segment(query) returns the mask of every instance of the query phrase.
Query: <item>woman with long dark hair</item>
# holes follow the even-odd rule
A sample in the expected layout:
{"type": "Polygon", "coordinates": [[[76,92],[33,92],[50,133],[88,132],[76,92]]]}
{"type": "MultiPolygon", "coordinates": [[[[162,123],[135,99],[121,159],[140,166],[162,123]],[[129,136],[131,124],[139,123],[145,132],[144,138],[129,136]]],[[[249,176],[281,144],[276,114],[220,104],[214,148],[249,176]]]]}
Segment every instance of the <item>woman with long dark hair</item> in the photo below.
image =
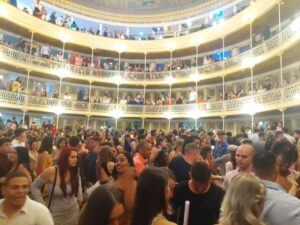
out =
{"type": "Polygon", "coordinates": [[[31,188],[33,199],[44,204],[46,204],[42,197],[41,188],[46,184],[48,188],[49,197],[49,201],[48,206],[53,217],[55,225],[77,225],[79,216],[79,207],[77,201],[80,201],[82,198],[82,194],[80,181],[79,172],[77,161],[77,149],[68,147],[62,151],[59,158],[56,166],[51,167],[46,170],[32,183],[31,188]]]}
{"type": "Polygon", "coordinates": [[[31,137],[28,141],[29,152],[28,150],[29,156],[30,168],[35,174],[36,172],[38,161],[38,147],[39,143],[37,138],[33,137],[31,137]]]}
{"type": "Polygon", "coordinates": [[[17,146],[19,147],[12,148],[9,154],[9,159],[12,164],[11,168],[9,173],[16,171],[18,171],[24,173],[28,179],[30,183],[31,183],[34,177],[33,178],[33,173],[30,168],[29,163],[29,156],[28,151],[25,147],[21,146],[17,146]]]}
{"type": "Polygon", "coordinates": [[[142,172],[140,176],[137,184],[136,197],[131,220],[131,225],[175,225],[174,223],[167,221],[163,215],[163,212],[166,212],[167,208],[167,197],[169,194],[168,178],[165,172],[158,168],[153,167],[149,167],[142,172]]]}
{"type": "Polygon", "coordinates": [[[137,182],[136,181],[137,176],[135,170],[133,161],[132,157],[129,153],[125,152],[121,153],[120,153],[116,156],[116,160],[115,167],[112,174],[113,179],[110,183],[111,186],[119,189],[123,193],[124,199],[124,207],[125,211],[124,216],[121,221],[122,221],[122,224],[129,224],[129,223],[131,216],[132,208],[134,203],[136,186],[137,182]]]}
{"type": "Polygon", "coordinates": [[[122,195],[118,189],[112,187],[107,185],[102,185],[104,186],[97,187],[92,193],[81,214],[79,221],[79,225],[105,225],[118,224],[117,222],[124,212],[124,209],[122,199],[122,195]]]}
{"type": "Polygon", "coordinates": [[[62,137],[61,137],[57,139],[55,147],[55,150],[53,154],[53,164],[55,165],[57,162],[62,151],[63,150],[68,146],[68,142],[66,138],[62,137]]]}
{"type": "Polygon", "coordinates": [[[53,137],[49,135],[45,137],[44,137],[41,143],[41,145],[38,151],[38,160],[37,171],[37,175],[41,174],[46,169],[50,167],[52,163],[51,157],[53,150],[53,137]]]}

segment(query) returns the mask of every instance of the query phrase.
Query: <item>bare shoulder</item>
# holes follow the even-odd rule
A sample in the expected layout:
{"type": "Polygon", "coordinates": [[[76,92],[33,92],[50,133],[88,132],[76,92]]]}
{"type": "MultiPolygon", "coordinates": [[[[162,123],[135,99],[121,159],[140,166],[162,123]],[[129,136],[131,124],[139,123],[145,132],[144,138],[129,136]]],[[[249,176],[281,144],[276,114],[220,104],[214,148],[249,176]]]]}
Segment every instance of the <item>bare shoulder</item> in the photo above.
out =
{"type": "Polygon", "coordinates": [[[48,168],[40,175],[41,178],[47,182],[52,182],[54,180],[55,172],[56,167],[53,166],[48,168]]]}
{"type": "Polygon", "coordinates": [[[176,225],[176,224],[167,220],[163,218],[162,219],[158,219],[154,224],[155,225],[176,225]]]}

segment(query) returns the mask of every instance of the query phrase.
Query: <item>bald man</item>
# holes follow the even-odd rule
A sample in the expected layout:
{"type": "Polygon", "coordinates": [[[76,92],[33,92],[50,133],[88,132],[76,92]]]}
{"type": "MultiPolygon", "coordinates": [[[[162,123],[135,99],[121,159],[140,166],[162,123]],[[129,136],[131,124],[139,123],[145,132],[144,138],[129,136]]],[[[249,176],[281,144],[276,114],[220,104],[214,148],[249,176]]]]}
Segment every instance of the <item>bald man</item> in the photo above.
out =
{"type": "Polygon", "coordinates": [[[254,153],[254,149],[252,145],[248,144],[243,144],[239,146],[236,152],[235,158],[237,165],[237,169],[227,172],[224,178],[224,188],[226,191],[231,181],[238,173],[243,172],[251,172],[252,162],[253,155],[254,153]]]}

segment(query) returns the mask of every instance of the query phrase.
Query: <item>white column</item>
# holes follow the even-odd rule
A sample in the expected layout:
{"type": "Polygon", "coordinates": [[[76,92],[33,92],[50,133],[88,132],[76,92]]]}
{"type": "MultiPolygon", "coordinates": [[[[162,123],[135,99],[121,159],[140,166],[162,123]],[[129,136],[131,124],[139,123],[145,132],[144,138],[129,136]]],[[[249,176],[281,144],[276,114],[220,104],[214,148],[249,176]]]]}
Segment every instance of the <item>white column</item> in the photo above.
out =
{"type": "Polygon", "coordinates": [[[92,87],[92,82],[94,81],[90,81],[89,90],[89,102],[93,102],[91,101],[92,87]]]}
{"type": "Polygon", "coordinates": [[[224,62],[222,64],[224,65],[222,65],[224,70],[225,66],[225,59],[224,61],[225,55],[225,37],[222,37],[222,53],[223,57],[221,58],[223,58],[222,62],[224,62]]]}
{"type": "Polygon", "coordinates": [[[278,22],[279,32],[281,32],[281,1],[282,0],[278,1],[278,22]]]}
{"type": "MultiPolygon", "coordinates": [[[[225,99],[225,78],[223,75],[222,80],[222,96],[223,94],[222,98],[224,102],[225,99]]],[[[216,92],[215,91],[215,93],[216,93],[216,92]]]]}
{"type": "Polygon", "coordinates": [[[91,57],[91,67],[94,67],[94,48],[92,48],[91,57]]]}
{"type": "Polygon", "coordinates": [[[252,35],[253,37],[252,23],[252,22],[249,23],[250,27],[250,49],[254,48],[253,47],[253,39],[252,35]]]}
{"type": "Polygon", "coordinates": [[[254,91],[253,78],[253,67],[252,65],[250,69],[251,71],[251,87],[252,95],[254,95],[254,91]]]}
{"type": "Polygon", "coordinates": [[[282,54],[279,55],[280,59],[280,85],[281,83],[280,87],[284,86],[283,85],[283,61],[282,54]]]}
{"type": "Polygon", "coordinates": [[[65,42],[63,42],[62,55],[62,62],[64,62],[64,58],[65,48],[65,42]]]}
{"type": "Polygon", "coordinates": [[[35,32],[31,31],[31,35],[30,46],[29,54],[31,55],[32,53],[32,49],[33,41],[34,33],[35,32]]]}
{"type": "Polygon", "coordinates": [[[58,95],[59,95],[59,99],[61,99],[61,95],[62,83],[62,77],[60,76],[59,90],[58,95]]]}
{"type": "Polygon", "coordinates": [[[28,94],[29,82],[30,75],[30,71],[27,71],[27,76],[26,85],[26,89],[25,94],[27,95],[28,94]]]}

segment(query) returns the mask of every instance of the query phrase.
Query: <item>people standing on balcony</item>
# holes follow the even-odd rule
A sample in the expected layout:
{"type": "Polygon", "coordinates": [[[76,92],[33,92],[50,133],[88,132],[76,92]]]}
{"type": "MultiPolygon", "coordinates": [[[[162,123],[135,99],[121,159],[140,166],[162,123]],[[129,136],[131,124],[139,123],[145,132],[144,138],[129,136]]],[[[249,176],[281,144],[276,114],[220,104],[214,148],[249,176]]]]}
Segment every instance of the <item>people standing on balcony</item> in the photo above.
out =
{"type": "Polygon", "coordinates": [[[11,91],[14,92],[19,92],[19,91],[21,88],[22,81],[21,77],[17,77],[15,81],[12,82],[11,87],[11,91]]]}
{"type": "Polygon", "coordinates": [[[271,79],[270,78],[266,78],[264,84],[263,83],[263,88],[267,91],[269,91],[273,89],[273,87],[271,83],[271,79]]]}
{"type": "Polygon", "coordinates": [[[198,96],[198,95],[194,87],[193,87],[190,92],[189,95],[188,103],[191,104],[195,104],[197,102],[198,96]]]}
{"type": "Polygon", "coordinates": [[[70,93],[66,92],[63,98],[65,100],[72,100],[72,96],[68,94],[70,93]]]}
{"type": "Polygon", "coordinates": [[[42,58],[50,59],[50,55],[51,49],[48,43],[44,43],[41,48],[41,54],[42,58]]]}

